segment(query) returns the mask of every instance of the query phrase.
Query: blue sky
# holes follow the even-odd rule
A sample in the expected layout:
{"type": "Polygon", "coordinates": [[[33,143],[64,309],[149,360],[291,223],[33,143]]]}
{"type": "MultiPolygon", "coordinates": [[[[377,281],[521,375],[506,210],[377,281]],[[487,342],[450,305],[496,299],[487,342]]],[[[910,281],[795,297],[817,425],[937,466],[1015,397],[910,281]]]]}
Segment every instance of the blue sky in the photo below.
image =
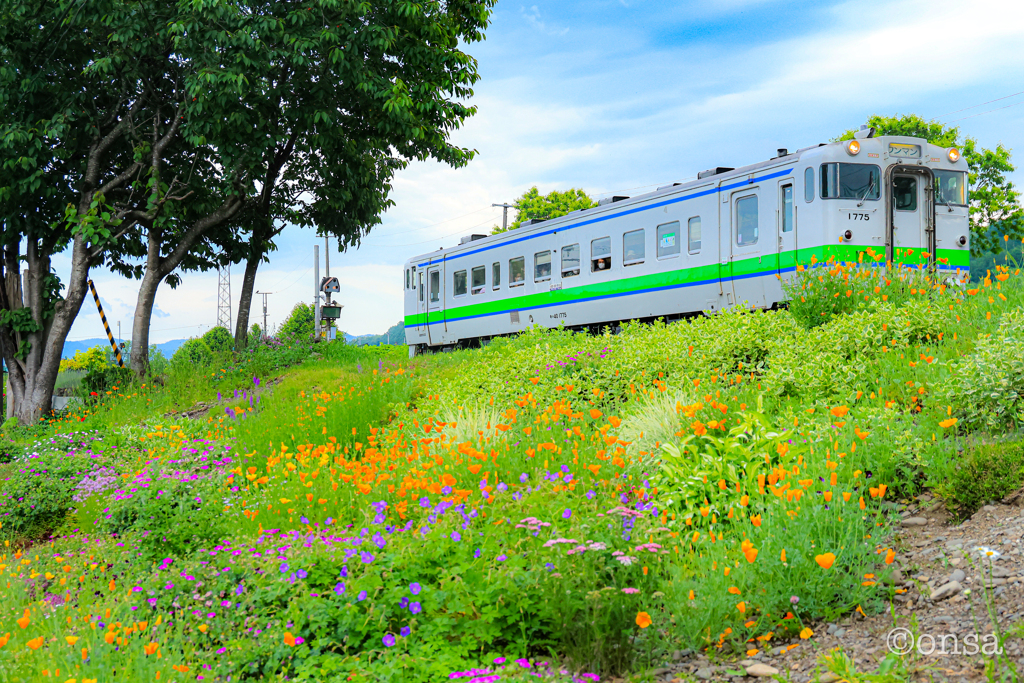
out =
{"type": "MultiPolygon", "coordinates": [[[[342,328],[353,334],[380,333],[402,318],[402,265],[409,257],[456,244],[461,236],[487,230],[502,219],[491,203],[511,201],[534,184],[543,192],[579,186],[596,198],[610,194],[639,194],[714,166],[737,166],[770,158],[780,146],[794,149],[822,142],[863,122],[871,114],[913,113],[955,124],[986,147],[1001,143],[1017,151],[1016,162],[1024,168],[1024,3],[944,0],[840,3],[751,0],[670,3],[627,0],[524,4],[503,0],[496,7],[486,41],[467,48],[478,60],[481,78],[472,101],[480,110],[452,139],[480,153],[465,169],[454,170],[435,163],[415,163],[395,178],[392,197],[396,204],[359,248],[331,256],[331,273],[341,280],[342,328]]],[[[280,324],[296,301],[312,299],[312,232],[288,227],[258,277],[257,290],[269,291],[269,321],[280,324]]],[[[216,323],[216,274],[187,274],[177,291],[161,286],[150,337],[154,343],[199,334],[216,323]]],[[[122,335],[129,337],[137,284],[101,270],[93,274],[111,321],[122,320],[122,335]]],[[[69,338],[102,337],[102,327],[91,301],[86,302],[69,338]]],[[[242,266],[232,270],[236,307],[242,266]]],[[[261,304],[255,301],[251,319],[262,316],[261,304]]],[[[1012,176],[1024,185],[1024,170],[1012,176]]],[[[54,264],[67,271],[66,259],[54,264]]]]}

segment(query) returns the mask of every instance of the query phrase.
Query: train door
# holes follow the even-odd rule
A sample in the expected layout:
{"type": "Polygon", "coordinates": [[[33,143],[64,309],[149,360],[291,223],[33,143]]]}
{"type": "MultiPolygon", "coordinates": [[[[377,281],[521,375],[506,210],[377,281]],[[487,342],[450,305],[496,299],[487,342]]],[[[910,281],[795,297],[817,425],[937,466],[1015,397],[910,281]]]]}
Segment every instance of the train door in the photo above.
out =
{"type": "Polygon", "coordinates": [[[416,313],[417,326],[416,331],[421,336],[427,332],[427,298],[424,283],[424,271],[420,268],[413,277],[417,278],[413,283],[417,290],[416,313]]]}
{"type": "Polygon", "coordinates": [[[786,298],[782,285],[792,277],[796,263],[796,211],[794,199],[794,183],[791,177],[779,182],[777,188],[777,208],[775,212],[775,233],[773,240],[775,267],[775,277],[762,278],[766,293],[766,305],[772,305],[786,298]]]}
{"type": "Polygon", "coordinates": [[[736,304],[749,308],[764,307],[766,298],[763,277],[767,271],[773,277],[775,269],[770,269],[770,264],[763,264],[763,254],[766,250],[770,256],[774,256],[775,245],[772,244],[771,231],[766,231],[766,222],[762,220],[763,202],[759,188],[752,188],[734,192],[731,196],[730,210],[731,216],[729,274],[736,304]]]}
{"type": "Polygon", "coordinates": [[[433,315],[442,312],[444,299],[443,290],[443,269],[439,266],[430,266],[427,273],[428,289],[427,315],[428,319],[427,329],[428,335],[428,344],[440,344],[443,340],[443,331],[436,324],[440,315],[433,315]]]}
{"type": "Polygon", "coordinates": [[[892,175],[890,222],[891,230],[890,243],[892,252],[890,258],[894,264],[916,264],[920,262],[920,252],[930,250],[928,229],[929,213],[926,191],[928,180],[923,175],[896,172],[892,175]]]}

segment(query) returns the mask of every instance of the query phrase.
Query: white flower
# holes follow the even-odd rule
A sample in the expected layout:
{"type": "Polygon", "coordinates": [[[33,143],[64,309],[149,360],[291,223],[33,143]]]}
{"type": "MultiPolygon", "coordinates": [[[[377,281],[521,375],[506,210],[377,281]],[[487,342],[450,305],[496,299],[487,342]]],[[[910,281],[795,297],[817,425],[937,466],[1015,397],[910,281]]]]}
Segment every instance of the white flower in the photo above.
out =
{"type": "Polygon", "coordinates": [[[998,559],[1002,554],[997,551],[993,549],[984,546],[980,546],[973,549],[978,553],[980,557],[985,558],[992,560],[998,559]]]}

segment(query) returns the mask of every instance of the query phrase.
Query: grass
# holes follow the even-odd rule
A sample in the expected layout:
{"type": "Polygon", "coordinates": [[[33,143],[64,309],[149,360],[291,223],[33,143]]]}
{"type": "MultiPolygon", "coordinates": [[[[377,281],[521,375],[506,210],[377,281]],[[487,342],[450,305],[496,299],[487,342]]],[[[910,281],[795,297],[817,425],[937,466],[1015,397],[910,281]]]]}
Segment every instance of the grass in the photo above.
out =
{"type": "Polygon", "coordinates": [[[50,424],[5,435],[17,442],[16,462],[0,480],[0,533],[15,544],[0,560],[5,577],[0,632],[13,634],[0,650],[0,681],[60,674],[107,680],[238,680],[319,679],[427,681],[498,666],[503,680],[524,680],[519,659],[565,668],[563,679],[642,672],[681,647],[700,649],[726,661],[786,642],[812,640],[818,623],[856,610],[881,610],[888,600],[892,501],[931,487],[967,507],[987,498],[1017,468],[1017,446],[960,449],[995,429],[1017,429],[1024,371],[984,335],[1013,340],[1024,289],[1019,273],[1004,270],[966,291],[918,272],[868,277],[851,265],[830,264],[801,273],[804,297],[838,293],[847,303],[806,302],[805,312],[729,313],[670,325],[628,325],[616,336],[533,330],[479,349],[407,360],[403,348],[327,346],[272,346],[204,369],[173,364],[162,381],[120,388],[50,424]],[[26,483],[20,469],[43,456],[76,472],[78,501],[67,507],[58,539],[20,551],[9,518],[30,519],[33,511],[5,494],[26,483]],[[957,381],[966,366],[1003,387],[996,409],[981,410],[970,383],[957,381]],[[207,411],[189,419],[182,412],[201,404],[207,411]]]}

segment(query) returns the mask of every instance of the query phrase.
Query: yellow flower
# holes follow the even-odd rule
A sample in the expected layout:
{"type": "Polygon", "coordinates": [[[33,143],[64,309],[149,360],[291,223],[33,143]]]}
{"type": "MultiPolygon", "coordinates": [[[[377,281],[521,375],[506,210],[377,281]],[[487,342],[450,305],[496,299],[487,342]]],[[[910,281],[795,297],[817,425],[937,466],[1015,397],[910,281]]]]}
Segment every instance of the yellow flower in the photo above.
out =
{"type": "Polygon", "coordinates": [[[66,636],[65,639],[68,644],[72,646],[74,646],[77,641],[78,641],[79,637],[75,636],[66,636]]]}
{"type": "Polygon", "coordinates": [[[957,424],[958,420],[957,418],[951,418],[942,421],[938,424],[944,429],[949,428],[957,424]]]}
{"type": "Polygon", "coordinates": [[[805,627],[804,629],[800,631],[799,636],[800,638],[805,640],[810,638],[815,634],[809,627],[805,627]]]}

